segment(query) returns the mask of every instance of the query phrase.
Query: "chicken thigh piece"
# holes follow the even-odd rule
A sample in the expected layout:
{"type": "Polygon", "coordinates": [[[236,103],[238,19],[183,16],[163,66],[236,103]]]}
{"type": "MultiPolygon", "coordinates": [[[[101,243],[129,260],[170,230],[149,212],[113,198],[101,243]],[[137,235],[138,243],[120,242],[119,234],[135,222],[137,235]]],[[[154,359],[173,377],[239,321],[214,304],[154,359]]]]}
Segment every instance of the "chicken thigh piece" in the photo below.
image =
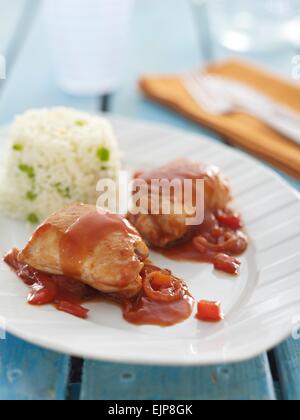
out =
{"type": "Polygon", "coordinates": [[[148,258],[149,250],[134,227],[123,217],[103,211],[97,211],[95,206],[75,204],[52,215],[38,228],[24,250],[19,253],[18,258],[20,263],[27,264],[35,269],[49,274],[62,275],[75,279],[95,289],[105,293],[116,293],[128,297],[136,295],[141,289],[142,285],[141,273],[144,267],[144,261],[148,258]]]}
{"type": "MultiPolygon", "coordinates": [[[[150,186],[153,180],[165,180],[169,181],[180,180],[184,189],[184,181],[189,180],[193,181],[193,189],[196,189],[196,180],[204,180],[204,211],[225,208],[231,200],[231,196],[229,184],[227,180],[221,173],[217,167],[191,161],[187,159],[179,159],[160,168],[138,174],[138,179],[145,181],[150,186]]],[[[145,240],[151,245],[158,248],[164,248],[188,236],[192,229],[186,222],[187,218],[192,216],[185,213],[183,208],[183,212],[179,214],[174,211],[178,197],[171,195],[171,210],[170,214],[163,214],[160,210],[157,214],[130,212],[128,218],[137,229],[145,240]]],[[[157,190],[152,187],[148,189],[148,202],[150,203],[154,196],[157,195],[157,190]]],[[[159,190],[160,198],[160,207],[166,198],[163,195],[161,190],[159,190]]],[[[183,190],[178,200],[182,201],[185,195],[183,190]]]]}

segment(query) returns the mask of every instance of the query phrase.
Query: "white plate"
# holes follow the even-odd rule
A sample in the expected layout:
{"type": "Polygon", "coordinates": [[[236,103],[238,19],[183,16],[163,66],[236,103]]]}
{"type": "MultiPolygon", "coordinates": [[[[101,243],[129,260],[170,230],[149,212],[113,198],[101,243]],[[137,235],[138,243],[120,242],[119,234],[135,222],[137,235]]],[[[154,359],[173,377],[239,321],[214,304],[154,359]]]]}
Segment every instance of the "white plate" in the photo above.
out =
{"type": "MultiPolygon", "coordinates": [[[[186,280],[192,293],[196,299],[220,300],[226,316],[225,322],[216,325],[201,323],[193,317],[181,324],[168,328],[149,326],[136,327],[124,321],[118,308],[101,302],[88,305],[91,310],[89,320],[84,321],[55,310],[50,306],[36,308],[26,304],[27,289],[1,261],[0,268],[0,316],[10,332],[30,342],[58,351],[87,358],[119,362],[170,365],[196,365],[240,361],[256,355],[276,345],[291,333],[300,314],[300,195],[272,172],[243,154],[203,138],[161,126],[140,123],[118,118],[113,118],[122,151],[125,168],[134,169],[157,166],[176,158],[185,156],[219,165],[230,179],[236,200],[235,207],[243,214],[251,240],[251,246],[242,260],[241,277],[232,278],[214,271],[210,265],[190,263],[176,263],[153,253],[153,261],[159,265],[167,267],[186,280]]],[[[0,217],[0,254],[4,253],[14,246],[23,246],[31,233],[23,224],[0,217]]]]}

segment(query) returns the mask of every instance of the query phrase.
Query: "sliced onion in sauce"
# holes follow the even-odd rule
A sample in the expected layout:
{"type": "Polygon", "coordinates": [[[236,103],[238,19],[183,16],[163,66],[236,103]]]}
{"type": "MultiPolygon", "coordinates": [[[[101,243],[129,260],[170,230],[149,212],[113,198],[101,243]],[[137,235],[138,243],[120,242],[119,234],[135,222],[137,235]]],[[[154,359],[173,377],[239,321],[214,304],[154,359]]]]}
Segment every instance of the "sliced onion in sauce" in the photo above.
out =
{"type": "Polygon", "coordinates": [[[206,238],[202,235],[198,236],[193,239],[193,243],[196,249],[201,253],[203,253],[208,250],[216,253],[229,252],[235,254],[241,254],[247,247],[248,243],[247,239],[242,232],[237,232],[235,233],[231,232],[227,232],[224,236],[223,240],[217,243],[212,243],[206,238]]]}
{"type": "Polygon", "coordinates": [[[167,272],[160,271],[156,271],[146,275],[143,284],[144,292],[148,298],[155,301],[168,303],[180,300],[184,294],[183,284],[180,280],[173,277],[167,272]]]}

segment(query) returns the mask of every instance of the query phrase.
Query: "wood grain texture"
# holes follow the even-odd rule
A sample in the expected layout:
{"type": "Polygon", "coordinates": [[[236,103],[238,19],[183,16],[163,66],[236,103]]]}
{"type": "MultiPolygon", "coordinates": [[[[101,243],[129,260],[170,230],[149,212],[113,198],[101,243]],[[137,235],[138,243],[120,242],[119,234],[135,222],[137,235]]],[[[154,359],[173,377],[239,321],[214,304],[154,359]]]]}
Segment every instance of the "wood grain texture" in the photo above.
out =
{"type": "MultiPolygon", "coordinates": [[[[276,363],[279,376],[280,387],[284,400],[300,400],[300,337],[296,340],[291,338],[284,343],[277,347],[274,352],[275,356],[276,363]]],[[[298,336],[300,332],[300,325],[298,319],[299,331],[298,336]]],[[[295,328],[296,330],[296,323],[295,328]]]]}
{"type": "Polygon", "coordinates": [[[57,354],[31,345],[9,335],[6,340],[0,340],[0,400],[63,400],[66,398],[69,372],[69,357],[61,356],[57,354]]]}
{"type": "Polygon", "coordinates": [[[143,400],[161,400],[165,399],[176,400],[186,399],[197,400],[275,400],[275,393],[266,355],[248,362],[236,365],[223,365],[211,367],[172,368],[141,366],[122,365],[107,363],[86,362],[82,381],[81,394],[81,400],[130,400],[134,399],[143,400]]]}

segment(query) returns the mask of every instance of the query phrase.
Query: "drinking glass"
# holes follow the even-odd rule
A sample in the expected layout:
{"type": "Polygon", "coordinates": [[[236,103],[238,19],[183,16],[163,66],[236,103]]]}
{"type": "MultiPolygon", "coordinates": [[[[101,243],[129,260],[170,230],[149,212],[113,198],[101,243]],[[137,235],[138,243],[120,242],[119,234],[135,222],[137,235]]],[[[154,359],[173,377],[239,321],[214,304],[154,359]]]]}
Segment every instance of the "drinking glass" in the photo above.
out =
{"type": "Polygon", "coordinates": [[[206,34],[206,38],[211,37],[220,45],[230,51],[238,53],[259,52],[272,52],[284,47],[288,44],[300,45],[300,0],[191,0],[195,16],[198,17],[198,24],[202,29],[203,21],[199,21],[199,16],[206,15],[209,22],[210,32],[206,34]]]}
{"type": "Polygon", "coordinates": [[[128,36],[132,5],[134,0],[43,0],[44,15],[48,34],[50,48],[59,84],[63,90],[71,94],[88,95],[94,95],[111,93],[121,85],[124,68],[124,64],[128,51],[128,36]]]}

